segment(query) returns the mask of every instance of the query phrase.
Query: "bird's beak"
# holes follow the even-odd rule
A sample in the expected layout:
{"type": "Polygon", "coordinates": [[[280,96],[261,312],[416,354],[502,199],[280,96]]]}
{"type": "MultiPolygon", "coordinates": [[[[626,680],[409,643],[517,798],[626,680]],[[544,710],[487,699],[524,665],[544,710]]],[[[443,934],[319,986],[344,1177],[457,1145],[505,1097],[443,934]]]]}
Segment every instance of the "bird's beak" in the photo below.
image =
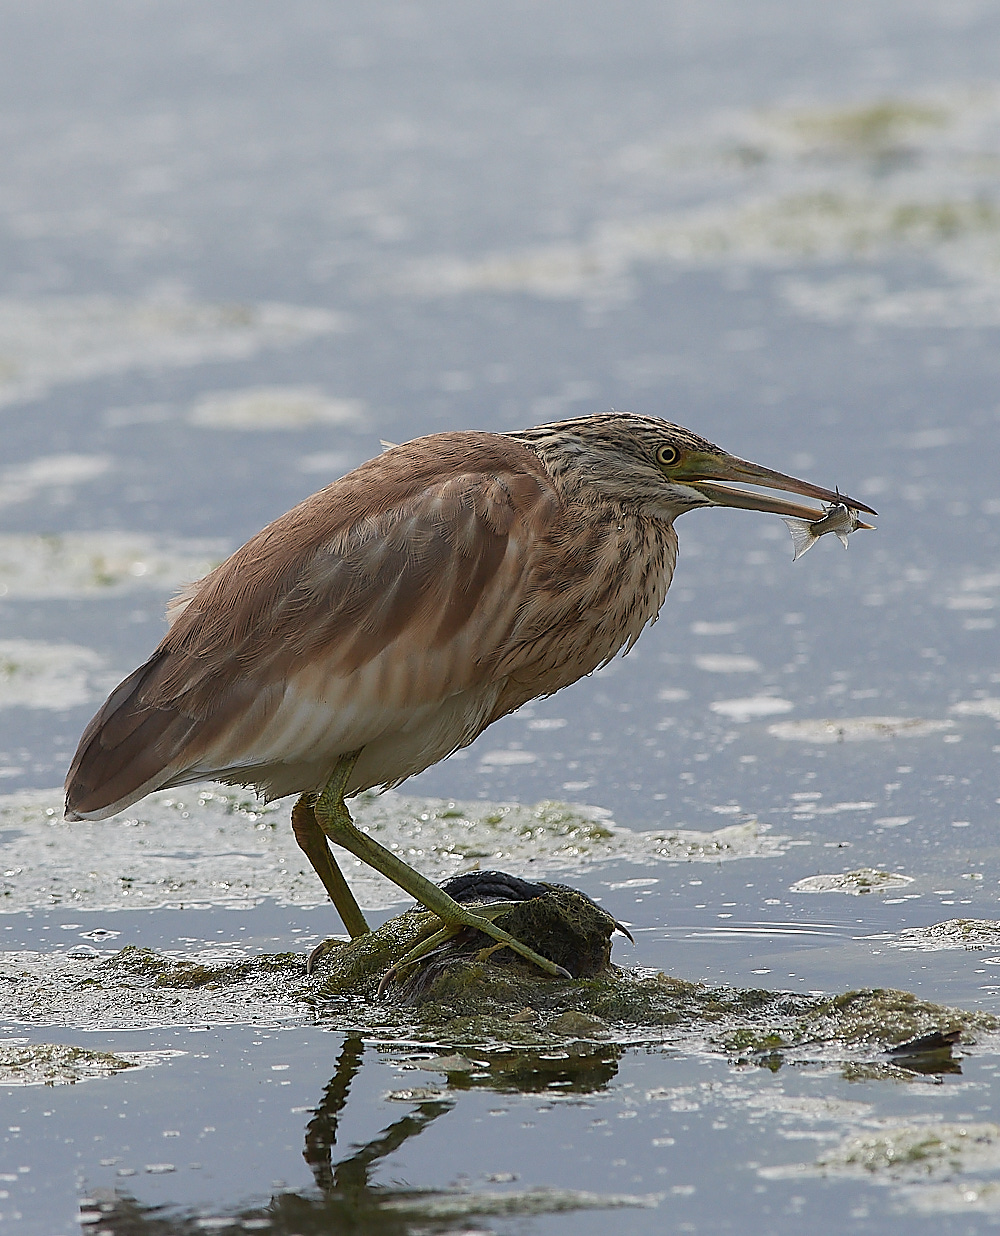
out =
{"type": "MultiPolygon", "coordinates": [[[[827,504],[841,503],[851,510],[877,514],[871,507],[848,496],[732,456],[706,453],[686,460],[676,478],[705,497],[712,504],[763,511],[813,522],[823,517],[824,511],[772,495],[745,491],[718,482],[736,482],[808,496],[827,504]]],[[[859,523],[858,527],[871,528],[869,524],[859,523]]]]}

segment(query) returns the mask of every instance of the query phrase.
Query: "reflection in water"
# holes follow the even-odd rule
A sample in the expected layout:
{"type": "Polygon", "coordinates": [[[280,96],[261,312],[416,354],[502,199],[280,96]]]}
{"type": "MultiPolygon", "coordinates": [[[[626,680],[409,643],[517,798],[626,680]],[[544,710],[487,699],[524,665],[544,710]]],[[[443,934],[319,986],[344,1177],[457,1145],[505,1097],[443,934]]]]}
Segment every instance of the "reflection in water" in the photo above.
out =
{"type": "Polygon", "coordinates": [[[519,1050],[513,1051],[476,1053],[489,1061],[489,1072],[457,1074],[448,1078],[452,1089],[486,1088],[503,1093],[538,1093],[552,1088],[562,1094],[570,1093],[583,1094],[604,1090],[618,1072],[618,1063],[626,1048],[619,1045],[577,1042],[561,1050],[552,1048],[542,1051],[519,1050]]]}
{"type": "Polygon", "coordinates": [[[371,1184],[370,1177],[373,1168],[453,1106],[452,1102],[445,1100],[420,1101],[413,1112],[389,1125],[380,1135],[335,1164],[333,1156],[340,1116],[346,1104],[353,1079],[361,1067],[363,1048],[361,1038],[350,1036],[345,1040],[334,1076],[326,1088],[322,1100],[306,1130],[304,1157],[311,1168],[317,1185],[327,1200],[337,1200],[362,1213],[377,1205],[384,1194],[400,1197],[399,1191],[384,1191],[371,1184]]]}
{"type": "Polygon", "coordinates": [[[325,1089],[323,1099],[306,1128],[305,1145],[303,1156],[312,1169],[318,1187],[325,1193],[333,1187],[335,1178],[332,1168],[332,1149],[336,1142],[340,1115],[346,1103],[352,1081],[360,1068],[363,1054],[363,1042],[355,1036],[348,1036],[339,1056],[335,1074],[325,1089]]]}
{"type": "MultiPolygon", "coordinates": [[[[443,1191],[374,1185],[373,1171],[389,1156],[454,1107],[455,1099],[442,1089],[439,1098],[425,1090],[408,1113],[337,1161],[334,1154],[341,1117],[363,1060],[364,1046],[360,1036],[346,1037],[334,1073],[306,1129],[303,1156],[313,1172],[319,1196],[288,1192],[275,1195],[267,1206],[195,1214],[171,1212],[166,1207],[145,1205],[132,1196],[94,1197],[81,1202],[81,1219],[96,1236],[183,1236],[230,1228],[275,1234],[348,1232],[363,1236],[403,1236],[410,1232],[440,1233],[467,1229],[470,1218],[489,1216],[518,1216],[650,1204],[649,1199],[549,1190],[494,1192],[443,1191]]],[[[537,1092],[548,1088],[585,1093],[604,1088],[615,1075],[623,1047],[578,1044],[570,1051],[485,1053],[491,1066],[473,1074],[448,1074],[452,1088],[484,1087],[504,1091],[537,1092]]]]}

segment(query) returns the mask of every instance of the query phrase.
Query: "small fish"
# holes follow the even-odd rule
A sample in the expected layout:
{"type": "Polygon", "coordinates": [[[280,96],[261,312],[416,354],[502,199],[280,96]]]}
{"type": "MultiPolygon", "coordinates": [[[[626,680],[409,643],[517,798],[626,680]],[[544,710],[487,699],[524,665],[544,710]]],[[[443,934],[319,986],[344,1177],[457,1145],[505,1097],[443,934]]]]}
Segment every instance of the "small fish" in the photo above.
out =
{"type": "Polygon", "coordinates": [[[859,529],[872,529],[873,526],[861,520],[855,510],[849,508],[841,501],[827,508],[823,517],[813,522],[793,517],[782,517],[791,534],[793,545],[793,561],[806,552],[822,535],[833,532],[847,549],[849,534],[859,529]]]}

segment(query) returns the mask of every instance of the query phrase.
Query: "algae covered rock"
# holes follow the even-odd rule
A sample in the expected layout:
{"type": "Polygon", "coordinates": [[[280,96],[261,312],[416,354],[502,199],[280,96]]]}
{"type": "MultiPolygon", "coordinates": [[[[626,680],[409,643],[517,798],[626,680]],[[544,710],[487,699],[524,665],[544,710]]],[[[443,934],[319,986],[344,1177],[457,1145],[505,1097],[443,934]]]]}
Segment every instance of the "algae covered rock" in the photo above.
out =
{"type": "Polygon", "coordinates": [[[498,873],[482,873],[472,891],[524,895],[494,920],[575,974],[572,980],[553,979],[479,932],[464,930],[410,964],[397,961],[440,925],[434,916],[415,909],[389,922],[371,935],[331,946],[318,963],[313,996],[319,1015],[358,1027],[377,1024],[381,1034],[406,1024],[412,1036],[457,1046],[508,1044],[530,1049],[558,1043],[608,1042],[618,1044],[684,1039],[743,1061],[777,1067],[789,1059],[835,1058],[896,1076],[950,1069],[952,1045],[998,1027],[993,1017],[949,1009],[892,989],[867,989],[826,996],[700,985],[646,970],[621,969],[610,962],[610,942],[617,925],[609,914],[584,895],[565,886],[513,881],[512,890],[490,882],[498,873]]]}
{"type": "Polygon", "coordinates": [[[459,896],[485,903],[479,910],[566,968],[574,978],[552,978],[473,928],[445,934],[437,917],[416,907],[354,941],[329,941],[315,955],[311,973],[303,954],[250,955],[234,946],[176,956],[130,946],[112,954],[9,954],[0,960],[9,1012],[26,1024],[118,1028],[145,1025],[319,1022],[369,1038],[430,1047],[438,1058],[463,1057],[476,1063],[475,1069],[450,1073],[450,1084],[535,1086],[554,1069],[563,1084],[601,1084],[594,1080],[614,1072],[619,1054],[629,1046],[671,1043],[693,1053],[722,1054],[741,1065],[780,1069],[785,1063],[835,1065],[850,1076],[903,1079],[958,1070],[953,1049],[999,1029],[997,1018],[922,1001],[910,993],[876,988],[824,995],[703,985],[642,968],[620,968],[610,961],[611,936],[619,926],[610,914],[584,894],[563,885],[537,883],[490,872],[457,878],[459,896]]]}
{"type": "MultiPolygon", "coordinates": [[[[541,985],[561,988],[566,981],[552,980],[515,953],[476,929],[462,929],[410,964],[406,956],[441,927],[437,917],[417,908],[348,943],[328,942],[316,956],[316,967],[323,977],[319,998],[346,994],[379,996],[395,1006],[444,1002],[467,1013],[482,1010],[485,1000],[514,1014],[532,1003],[541,985]]],[[[564,968],[574,979],[593,978],[610,970],[611,936],[619,927],[615,919],[586,895],[565,885],[530,882],[496,872],[479,872],[448,881],[442,886],[453,896],[477,908],[486,901],[494,922],[564,968]]]]}

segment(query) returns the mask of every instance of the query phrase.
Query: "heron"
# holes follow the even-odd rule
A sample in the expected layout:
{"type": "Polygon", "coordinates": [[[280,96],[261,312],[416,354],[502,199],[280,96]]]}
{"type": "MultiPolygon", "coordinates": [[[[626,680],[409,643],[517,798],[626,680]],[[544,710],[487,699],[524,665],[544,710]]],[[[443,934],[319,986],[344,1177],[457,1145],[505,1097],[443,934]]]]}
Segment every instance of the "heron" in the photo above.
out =
{"type": "Polygon", "coordinates": [[[391,447],[281,515],[202,579],[182,589],[168,606],[168,631],[149,659],[112,691],[83,734],[66,780],[66,819],[100,820],[121,812],[152,792],[204,780],[251,787],[266,801],[298,793],[290,818],[295,839],[324,886],[352,939],[370,929],[331,848],[331,842],[380,872],[441,920],[435,941],[469,926],[554,975],[566,972],[493,922],[488,907],[462,905],[354,824],[345,800],[371,787],[391,788],[473,742],[487,727],[529,701],[558,691],[628,651],[661,610],[679,551],[674,521],[688,510],[714,506],[741,508],[816,522],[825,512],[780,496],[738,488],[742,483],[876,514],[861,501],[733,456],[699,435],[661,418],[608,411],[505,433],[462,431],[436,433],[391,447]]]}

